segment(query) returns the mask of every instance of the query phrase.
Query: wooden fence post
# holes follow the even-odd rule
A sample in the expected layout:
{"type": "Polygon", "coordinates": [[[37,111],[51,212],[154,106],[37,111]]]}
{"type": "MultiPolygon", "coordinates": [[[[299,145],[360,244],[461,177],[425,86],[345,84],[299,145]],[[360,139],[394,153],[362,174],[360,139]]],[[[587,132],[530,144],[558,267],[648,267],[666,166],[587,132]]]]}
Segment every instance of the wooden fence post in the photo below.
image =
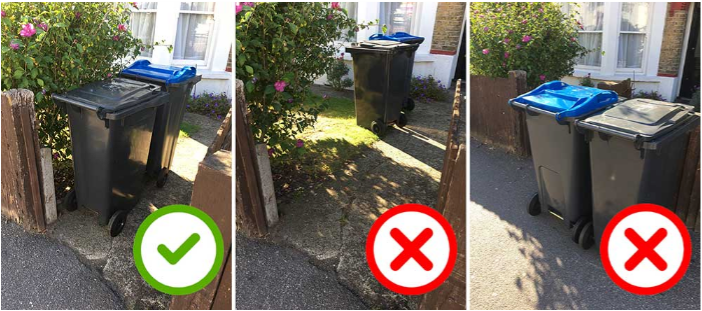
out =
{"type": "Polygon", "coordinates": [[[2,213],[8,217],[23,225],[26,229],[42,231],[46,230],[43,203],[42,186],[40,181],[41,169],[41,159],[38,136],[36,130],[36,119],[34,107],[34,95],[32,91],[21,89],[13,89],[2,93],[2,148],[1,153],[2,171],[1,175],[2,191],[2,213]]]}
{"type": "Polygon", "coordinates": [[[267,234],[267,228],[266,219],[264,214],[263,199],[261,192],[261,182],[258,175],[258,167],[256,159],[255,145],[252,133],[247,118],[248,111],[244,96],[243,83],[241,80],[236,80],[236,101],[235,105],[236,139],[236,221],[237,229],[254,236],[261,236],[267,234]]]}

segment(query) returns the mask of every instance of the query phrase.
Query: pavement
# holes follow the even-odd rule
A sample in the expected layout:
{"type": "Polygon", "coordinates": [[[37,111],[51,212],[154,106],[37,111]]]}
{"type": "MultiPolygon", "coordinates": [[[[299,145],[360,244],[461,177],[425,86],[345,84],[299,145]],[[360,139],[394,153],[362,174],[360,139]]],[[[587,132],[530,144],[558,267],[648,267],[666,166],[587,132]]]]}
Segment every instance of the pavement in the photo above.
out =
{"type": "MultiPolygon", "coordinates": [[[[9,229],[6,237],[6,225],[2,226],[2,262],[3,272],[7,273],[5,261],[6,255],[10,258],[36,258],[36,262],[23,265],[21,271],[13,271],[26,278],[2,278],[2,296],[3,306],[18,306],[25,301],[20,290],[16,296],[5,296],[6,288],[43,288],[42,293],[60,292],[65,288],[75,289],[75,299],[67,299],[65,304],[60,307],[45,307],[55,309],[75,309],[79,306],[90,305],[82,309],[125,309],[169,309],[171,296],[155,290],[142,279],[134,264],[132,256],[132,245],[136,231],[144,219],[152,212],[161,207],[176,204],[189,204],[194,180],[197,172],[198,164],[204,157],[208,147],[215,137],[221,122],[201,115],[186,113],[183,121],[200,127],[200,130],[188,137],[180,137],[177,146],[167,184],[162,188],[157,188],[153,180],[146,184],[140,201],[129,214],[122,233],[116,237],[112,238],[105,227],[99,226],[96,213],[81,207],[73,213],[60,209],[58,220],[49,226],[45,234],[35,234],[9,229]],[[81,264],[86,271],[92,271],[96,284],[83,289],[79,279],[75,280],[69,279],[64,282],[47,282],[43,274],[27,271],[29,267],[44,266],[55,269],[66,266],[81,264]],[[100,303],[106,300],[99,295],[86,295],[91,291],[99,292],[100,288],[108,288],[116,299],[114,304],[100,303]],[[21,239],[27,243],[21,251],[16,248],[5,248],[13,243],[11,239],[21,239]],[[44,251],[45,247],[63,252],[67,256],[57,256],[52,252],[44,251]],[[75,300],[82,297],[83,301],[78,304],[75,300]],[[37,246],[33,243],[44,243],[37,246]],[[40,263],[51,263],[46,266],[40,263]]],[[[32,303],[45,306],[51,303],[50,296],[37,295],[32,303]]]]}
{"type": "Polygon", "coordinates": [[[350,290],[340,284],[335,274],[330,272],[321,270],[309,261],[309,257],[299,251],[286,247],[268,243],[264,241],[250,239],[237,233],[236,240],[236,308],[247,310],[273,310],[288,309],[311,310],[337,309],[356,310],[369,309],[350,290]]]}
{"type": "MultiPolygon", "coordinates": [[[[422,296],[406,296],[390,291],[378,282],[372,274],[366,261],[365,248],[366,238],[372,224],[382,213],[395,206],[406,203],[415,203],[432,206],[436,203],[447,134],[451,116],[451,102],[433,102],[429,103],[417,103],[414,111],[408,113],[409,124],[402,129],[394,127],[390,128],[386,136],[374,144],[361,156],[349,164],[347,168],[332,175],[326,181],[310,186],[301,193],[296,193],[291,200],[279,200],[278,205],[281,220],[270,232],[266,239],[266,243],[294,249],[304,254],[306,258],[300,260],[311,263],[322,273],[328,273],[358,298],[362,304],[371,309],[417,309],[422,296]]],[[[285,296],[285,289],[313,276],[303,274],[273,285],[270,296],[285,296]]],[[[237,283],[237,295],[249,296],[256,292],[252,288],[241,287],[237,283]]],[[[290,299],[288,309],[304,305],[313,305],[314,301],[294,303],[290,299]]],[[[312,288],[304,289],[298,294],[302,297],[311,297],[312,288]]],[[[351,308],[343,305],[329,305],[330,310],[351,308]]],[[[246,267],[237,265],[237,281],[246,267]]],[[[237,264],[240,255],[237,251],[237,264]]]]}
{"type": "Polygon", "coordinates": [[[544,213],[536,217],[528,216],[526,206],[532,194],[538,190],[531,159],[520,159],[515,156],[471,140],[470,163],[470,201],[469,205],[470,225],[470,268],[469,273],[471,309],[657,309],[661,310],[680,309],[700,310],[700,234],[690,231],[693,244],[693,256],[686,274],[676,286],[666,292],[652,296],[639,296],[626,292],[613,283],[602,268],[598,249],[594,247],[586,251],[570,240],[570,233],[561,220],[544,213]]]}
{"type": "Polygon", "coordinates": [[[19,225],[2,217],[2,255],[1,259],[2,275],[1,281],[2,287],[2,309],[121,309],[125,307],[120,297],[106,283],[101,274],[83,263],[70,248],[53,239],[41,234],[27,232],[19,225]]]}

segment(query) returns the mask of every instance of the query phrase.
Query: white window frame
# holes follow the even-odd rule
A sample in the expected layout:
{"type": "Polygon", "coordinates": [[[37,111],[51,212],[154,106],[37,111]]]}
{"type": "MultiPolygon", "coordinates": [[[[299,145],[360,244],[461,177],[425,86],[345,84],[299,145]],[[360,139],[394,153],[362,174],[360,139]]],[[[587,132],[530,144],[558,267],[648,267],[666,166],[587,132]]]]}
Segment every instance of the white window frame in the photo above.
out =
{"type": "Polygon", "coordinates": [[[215,1],[208,1],[217,3],[214,11],[210,13],[206,12],[181,10],[181,1],[159,1],[156,11],[156,18],[153,42],[144,44],[152,44],[157,41],[159,46],[154,46],[151,57],[138,56],[137,59],[145,59],[157,64],[181,66],[196,66],[199,70],[204,72],[213,71],[217,72],[225,70],[234,36],[233,31],[234,27],[235,14],[234,10],[227,10],[228,6],[227,3],[215,1]],[[208,41],[206,54],[204,60],[192,60],[174,59],[173,53],[168,52],[168,45],[175,47],[175,41],[177,34],[177,25],[181,13],[208,14],[214,14],[214,25],[208,41]]]}
{"type": "MultiPolygon", "coordinates": [[[[173,58],[173,65],[191,65],[195,64],[199,67],[208,67],[209,60],[211,60],[213,50],[214,50],[214,40],[216,33],[217,22],[218,18],[217,13],[217,8],[221,6],[221,3],[215,2],[215,7],[213,12],[198,11],[186,10],[181,10],[180,7],[181,2],[179,0],[178,5],[178,14],[177,19],[179,19],[182,14],[192,14],[209,15],[213,15],[213,22],[214,24],[212,30],[208,38],[207,47],[204,60],[193,60],[177,59],[173,58]]],[[[175,46],[175,39],[177,35],[177,25],[174,33],[173,40],[175,46]]]]}
{"type": "Polygon", "coordinates": [[[649,55],[649,41],[653,20],[655,5],[651,2],[646,2],[649,6],[649,13],[646,30],[645,32],[629,31],[621,31],[621,19],[623,15],[622,9],[624,4],[621,1],[616,3],[612,3],[617,5],[616,14],[617,12],[617,39],[616,43],[617,47],[617,52],[614,56],[615,60],[615,71],[622,73],[630,73],[634,72],[638,74],[642,74],[646,72],[648,53],[649,55]],[[644,34],[645,38],[642,58],[641,67],[639,68],[622,68],[618,67],[618,57],[620,38],[622,33],[627,34],[627,33],[638,34],[644,34]]]}
{"type": "MultiPolygon", "coordinates": [[[[152,39],[155,38],[156,30],[155,32],[156,25],[156,21],[158,18],[158,8],[160,7],[161,3],[162,2],[158,2],[157,7],[157,9],[137,9],[132,7],[131,9],[131,13],[153,13],[155,16],[154,23],[153,28],[154,26],[153,32],[152,39]]],[[[141,54],[136,58],[138,59],[148,59],[152,57],[153,55],[153,48],[152,46],[151,56],[141,56],[141,54]]],[[[154,42],[142,42],[143,44],[148,45],[153,45],[154,42]]],[[[130,28],[131,26],[131,18],[132,18],[130,13],[130,28]]]]}
{"type": "MultiPolygon", "coordinates": [[[[602,50],[604,51],[605,32],[604,31],[609,20],[606,17],[606,9],[607,2],[603,2],[603,9],[605,13],[605,16],[603,16],[603,23],[602,30],[596,31],[578,30],[578,35],[582,33],[598,33],[602,34],[601,38],[601,42],[602,50]]],[[[587,70],[599,70],[602,66],[604,60],[604,56],[601,56],[600,62],[600,66],[586,65],[576,64],[575,68],[587,70]]],[[[570,16],[571,12],[570,3],[566,6],[562,6],[562,11],[570,16]]],[[[582,7],[577,9],[582,10],[582,7]]]]}
{"type": "Polygon", "coordinates": [[[649,24],[646,31],[646,41],[644,47],[644,53],[642,63],[642,68],[617,68],[619,41],[619,37],[621,26],[622,6],[622,2],[604,2],[603,33],[602,49],[605,53],[602,58],[600,67],[576,65],[574,76],[579,77],[591,74],[593,79],[624,79],[629,78],[635,73],[638,80],[645,76],[655,80],[657,79],[657,71],[660,58],[660,48],[662,44],[663,32],[667,10],[667,2],[648,2],[651,6],[651,10],[649,18],[649,24]]]}

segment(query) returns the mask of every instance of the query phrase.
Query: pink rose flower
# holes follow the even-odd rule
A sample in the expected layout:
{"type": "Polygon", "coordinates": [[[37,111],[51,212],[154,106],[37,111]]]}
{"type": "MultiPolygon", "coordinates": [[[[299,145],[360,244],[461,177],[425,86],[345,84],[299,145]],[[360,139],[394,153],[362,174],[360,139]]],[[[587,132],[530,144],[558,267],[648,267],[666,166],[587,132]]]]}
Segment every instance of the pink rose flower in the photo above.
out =
{"type": "Polygon", "coordinates": [[[528,21],[526,20],[524,20],[520,23],[525,24],[527,24],[528,21]]]}
{"type": "Polygon", "coordinates": [[[510,55],[509,52],[504,52],[504,58],[509,58],[510,55]]]}
{"type": "Polygon", "coordinates": [[[112,37],[113,41],[119,41],[120,39],[119,35],[116,35],[112,37]]]}
{"type": "Polygon", "coordinates": [[[110,74],[109,72],[107,75],[107,78],[111,78],[112,76],[111,72],[110,74]]]}
{"type": "Polygon", "coordinates": [[[522,38],[522,42],[528,43],[529,42],[532,40],[532,37],[527,35],[522,38]]]}
{"type": "Polygon", "coordinates": [[[279,92],[283,92],[287,84],[285,81],[278,81],[274,84],[275,90],[279,92]]]}
{"type": "Polygon", "coordinates": [[[298,139],[296,143],[296,147],[299,148],[305,147],[304,146],[304,142],[302,140],[298,139]]]}
{"type": "Polygon", "coordinates": [[[489,26],[488,28],[487,26],[483,28],[484,31],[488,31],[489,30],[489,26]]]}
{"type": "Polygon", "coordinates": [[[507,44],[508,43],[511,41],[509,38],[506,38],[502,41],[507,44]]]}
{"type": "Polygon", "coordinates": [[[47,24],[42,22],[43,23],[38,24],[38,27],[45,31],[48,31],[48,26],[47,24]]]}
{"type": "Polygon", "coordinates": [[[237,16],[238,14],[242,9],[242,5],[236,5],[236,12],[237,16]]]}
{"type": "Polygon", "coordinates": [[[328,14],[330,15],[327,15],[326,19],[329,20],[333,19],[333,15],[332,14],[328,14]]]}
{"type": "Polygon", "coordinates": [[[577,39],[573,37],[571,39],[572,42],[575,42],[577,39]]]}
{"type": "Polygon", "coordinates": [[[538,11],[541,13],[542,13],[545,11],[541,8],[540,7],[538,11]]]}
{"type": "Polygon", "coordinates": [[[24,37],[29,37],[33,36],[36,32],[36,30],[33,24],[29,23],[23,25],[21,32],[20,30],[20,35],[24,37]]]}
{"type": "Polygon", "coordinates": [[[6,17],[6,13],[3,9],[1,12],[1,16],[4,17],[6,17]]]}
{"type": "Polygon", "coordinates": [[[10,45],[10,49],[11,47],[14,51],[15,50],[19,49],[19,44],[17,43],[10,43],[9,47],[10,45]]]}
{"type": "Polygon", "coordinates": [[[81,17],[82,14],[79,12],[75,12],[75,16],[77,19],[81,17]]]}
{"type": "Polygon", "coordinates": [[[119,24],[118,27],[118,31],[122,32],[126,32],[127,30],[126,26],[123,24],[119,24]]]}
{"type": "Polygon", "coordinates": [[[484,49],[483,48],[482,53],[485,55],[489,54],[490,50],[488,49],[484,49]]]}
{"type": "Polygon", "coordinates": [[[255,4],[254,2],[242,2],[241,5],[243,6],[247,6],[252,8],[256,5],[255,4]]]}
{"type": "Polygon", "coordinates": [[[543,81],[546,79],[546,76],[542,74],[542,75],[539,76],[540,80],[543,81]]]}
{"type": "Polygon", "coordinates": [[[331,5],[332,9],[339,10],[340,10],[340,7],[339,2],[332,2],[331,5]]]}

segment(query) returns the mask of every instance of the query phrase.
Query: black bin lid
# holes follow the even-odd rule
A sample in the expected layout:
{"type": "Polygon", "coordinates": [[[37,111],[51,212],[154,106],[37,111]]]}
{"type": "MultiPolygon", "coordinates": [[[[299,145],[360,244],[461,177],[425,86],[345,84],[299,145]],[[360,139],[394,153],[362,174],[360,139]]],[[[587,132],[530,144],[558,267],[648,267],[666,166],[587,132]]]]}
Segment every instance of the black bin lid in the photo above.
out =
{"type": "Polygon", "coordinates": [[[70,104],[97,111],[101,113],[111,113],[127,109],[143,103],[161,95],[160,86],[144,82],[120,78],[115,78],[91,83],[58,96],[54,96],[55,99],[70,104]]]}
{"type": "Polygon", "coordinates": [[[597,131],[622,137],[635,140],[650,141],[674,129],[683,124],[691,117],[695,116],[694,112],[694,107],[687,105],[640,98],[625,101],[603,112],[591,116],[579,123],[580,126],[597,131]]]}

